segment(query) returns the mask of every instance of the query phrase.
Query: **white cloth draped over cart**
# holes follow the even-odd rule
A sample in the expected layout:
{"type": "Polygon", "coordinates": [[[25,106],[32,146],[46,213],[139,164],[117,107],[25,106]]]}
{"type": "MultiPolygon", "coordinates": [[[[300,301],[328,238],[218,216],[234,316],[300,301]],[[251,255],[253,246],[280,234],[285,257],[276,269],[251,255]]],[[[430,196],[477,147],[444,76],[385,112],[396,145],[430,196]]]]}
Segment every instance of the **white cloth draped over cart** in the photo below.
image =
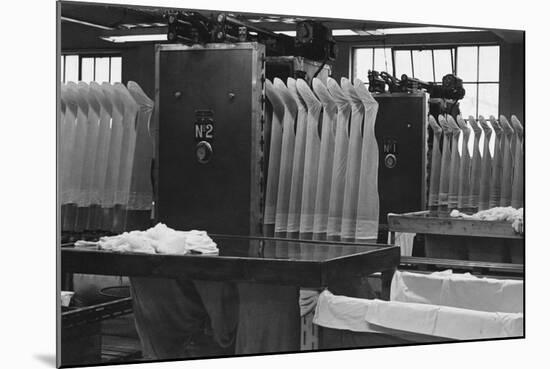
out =
{"type": "Polygon", "coordinates": [[[341,238],[343,201],[346,180],[349,143],[349,128],[351,113],[351,106],[347,97],[334,79],[328,77],[327,82],[327,86],[330,93],[337,106],[337,118],[335,144],[334,162],[332,173],[327,234],[329,238],[341,238]]]}
{"type": "Polygon", "coordinates": [[[499,280],[475,277],[468,274],[454,274],[448,271],[426,275],[418,273],[397,272],[392,281],[391,301],[372,300],[333,295],[329,290],[322,291],[318,299],[313,323],[328,328],[360,332],[382,333],[402,337],[408,335],[414,341],[414,334],[461,340],[523,336],[523,325],[522,300],[517,298],[523,294],[523,282],[512,280],[499,280]]]}
{"type": "Polygon", "coordinates": [[[338,111],[337,106],[326,86],[317,78],[314,78],[312,83],[314,92],[318,97],[323,106],[322,129],[320,148],[317,187],[317,191],[315,201],[315,211],[313,229],[314,235],[324,235],[319,238],[326,238],[327,228],[332,176],[334,160],[337,117],[338,111]]]}
{"type": "Polygon", "coordinates": [[[378,176],[379,150],[375,135],[375,123],[378,110],[378,104],[369,92],[361,80],[355,78],[354,83],[354,87],[362,101],[365,109],[362,133],[362,144],[360,176],[359,181],[357,219],[355,238],[358,240],[376,240],[378,236],[379,214],[380,210],[378,188],[378,176]]]}
{"type": "Polygon", "coordinates": [[[431,304],[489,312],[523,313],[523,290],[524,282],[520,280],[507,280],[491,278],[480,278],[468,273],[462,274],[454,273],[450,270],[425,274],[402,271],[396,271],[392,279],[390,300],[395,301],[431,304]]]}
{"type": "Polygon", "coordinates": [[[316,212],[315,203],[317,188],[321,139],[320,132],[321,129],[320,124],[322,105],[308,85],[303,79],[298,79],[296,83],[298,93],[304,101],[307,108],[307,126],[306,135],[302,194],[301,199],[301,206],[300,225],[299,230],[301,234],[309,234],[313,233],[314,217],[316,212]]]}

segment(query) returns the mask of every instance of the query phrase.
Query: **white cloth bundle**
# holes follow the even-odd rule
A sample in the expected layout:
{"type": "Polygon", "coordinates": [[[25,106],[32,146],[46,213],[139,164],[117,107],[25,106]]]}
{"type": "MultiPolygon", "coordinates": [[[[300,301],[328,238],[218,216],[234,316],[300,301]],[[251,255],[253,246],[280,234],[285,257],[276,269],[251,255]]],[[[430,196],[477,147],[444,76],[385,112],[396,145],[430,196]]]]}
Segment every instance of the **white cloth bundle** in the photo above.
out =
{"type": "Polygon", "coordinates": [[[125,232],[120,235],[108,237],[102,237],[98,243],[101,249],[119,252],[134,252],[156,254],[175,254],[184,255],[193,252],[204,254],[218,254],[219,251],[215,242],[209,237],[205,231],[199,231],[195,230],[187,231],[176,231],[159,222],[156,226],[145,231],[137,231],[125,232]]]}

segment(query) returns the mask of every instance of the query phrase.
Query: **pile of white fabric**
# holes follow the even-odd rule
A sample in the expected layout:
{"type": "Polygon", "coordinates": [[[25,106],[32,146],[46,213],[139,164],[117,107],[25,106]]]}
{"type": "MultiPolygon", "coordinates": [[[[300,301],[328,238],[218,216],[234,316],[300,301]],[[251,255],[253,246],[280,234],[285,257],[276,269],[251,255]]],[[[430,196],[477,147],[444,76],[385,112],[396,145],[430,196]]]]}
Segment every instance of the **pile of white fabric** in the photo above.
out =
{"type": "Polygon", "coordinates": [[[219,251],[215,242],[208,236],[207,232],[195,230],[187,231],[177,231],[168,227],[162,223],[158,223],[156,226],[145,231],[137,231],[125,232],[117,236],[103,237],[97,243],[100,249],[109,250],[117,252],[135,252],[155,254],[173,254],[184,255],[189,253],[212,254],[218,254],[219,251]]]}
{"type": "Polygon", "coordinates": [[[514,230],[519,233],[523,233],[523,208],[516,209],[510,206],[506,207],[494,207],[490,209],[480,211],[472,215],[465,214],[455,209],[450,214],[451,217],[458,217],[467,219],[471,219],[493,221],[504,221],[511,222],[514,230]]]}

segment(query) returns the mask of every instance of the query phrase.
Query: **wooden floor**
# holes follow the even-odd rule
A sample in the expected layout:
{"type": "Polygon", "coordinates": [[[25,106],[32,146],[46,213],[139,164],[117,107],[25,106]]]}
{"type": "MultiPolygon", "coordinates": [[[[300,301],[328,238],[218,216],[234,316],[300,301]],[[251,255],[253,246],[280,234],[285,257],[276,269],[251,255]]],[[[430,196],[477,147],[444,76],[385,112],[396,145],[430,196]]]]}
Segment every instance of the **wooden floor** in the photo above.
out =
{"type": "Polygon", "coordinates": [[[103,321],[101,328],[102,339],[101,352],[101,363],[107,363],[123,362],[132,361],[136,361],[142,358],[140,341],[135,329],[133,313],[129,315],[123,316],[103,321]]]}
{"type": "Polygon", "coordinates": [[[111,363],[118,362],[133,361],[141,359],[141,349],[139,339],[135,339],[127,337],[114,336],[108,335],[103,335],[102,338],[101,357],[102,363],[111,363]]]}

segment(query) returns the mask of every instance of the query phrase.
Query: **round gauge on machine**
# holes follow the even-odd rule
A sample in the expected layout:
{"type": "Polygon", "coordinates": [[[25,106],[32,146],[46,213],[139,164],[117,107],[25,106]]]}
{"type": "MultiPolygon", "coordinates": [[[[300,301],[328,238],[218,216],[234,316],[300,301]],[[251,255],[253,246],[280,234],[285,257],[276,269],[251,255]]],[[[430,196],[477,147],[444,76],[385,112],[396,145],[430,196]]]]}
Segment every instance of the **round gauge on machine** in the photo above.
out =
{"type": "Polygon", "coordinates": [[[386,167],[391,169],[395,167],[397,162],[397,159],[395,155],[393,154],[387,154],[385,157],[384,162],[386,167]]]}
{"type": "Polygon", "coordinates": [[[207,142],[205,141],[200,141],[196,146],[196,147],[195,151],[198,162],[202,164],[205,164],[209,162],[212,156],[213,152],[211,145],[207,142]]]}

